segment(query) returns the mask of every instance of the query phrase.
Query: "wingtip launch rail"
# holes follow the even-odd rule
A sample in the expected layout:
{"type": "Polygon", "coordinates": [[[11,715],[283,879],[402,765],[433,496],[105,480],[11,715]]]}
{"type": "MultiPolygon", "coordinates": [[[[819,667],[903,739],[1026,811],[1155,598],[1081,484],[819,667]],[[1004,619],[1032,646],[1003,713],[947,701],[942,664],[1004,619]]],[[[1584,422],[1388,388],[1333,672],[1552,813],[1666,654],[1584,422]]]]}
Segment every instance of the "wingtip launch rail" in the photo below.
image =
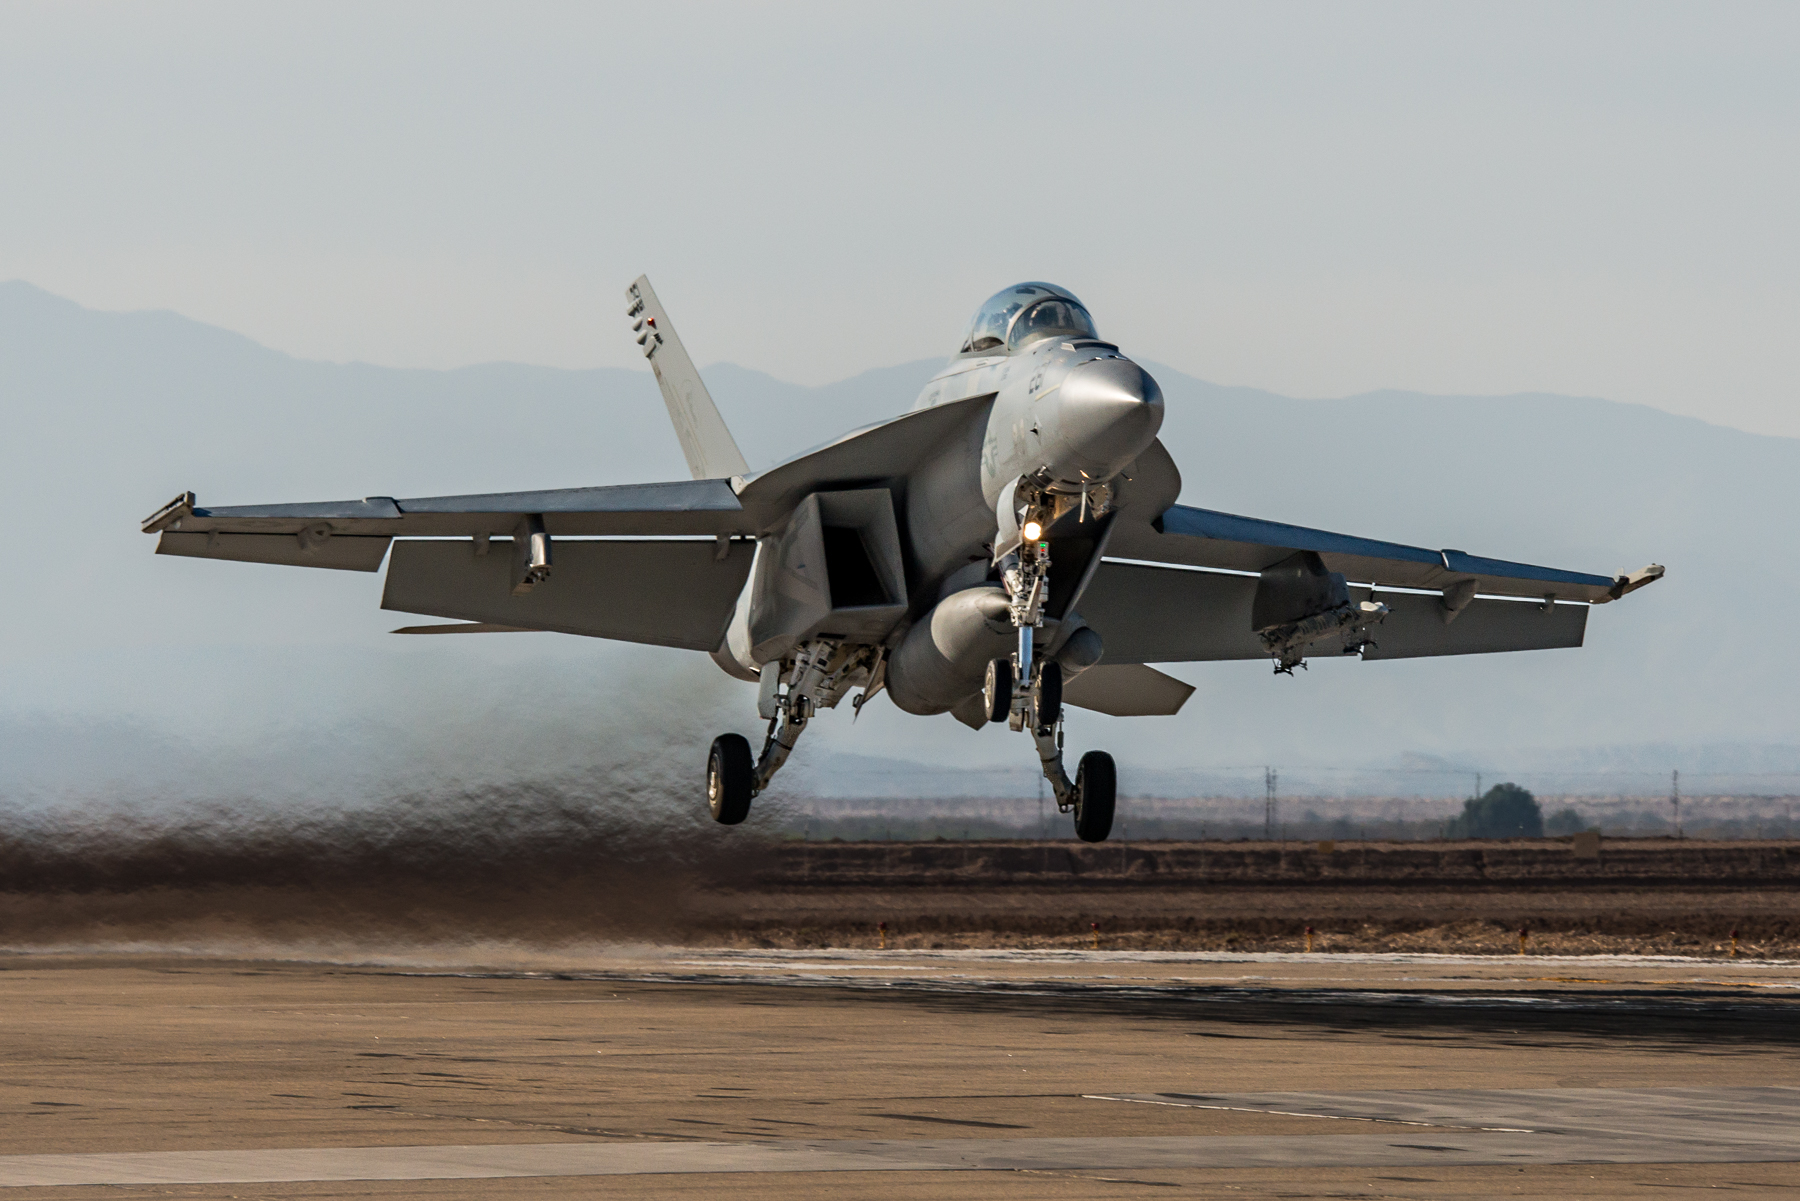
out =
{"type": "Polygon", "coordinates": [[[1063,288],[1028,282],[1000,292],[977,312],[957,352],[905,415],[846,435],[753,476],[649,283],[643,276],[628,288],[628,319],[655,375],[693,480],[540,491],[207,508],[187,491],[143,521],[160,554],[373,572],[387,566],[382,608],[449,619],[455,624],[403,626],[395,634],[447,634],[552,631],[705,651],[731,676],[759,683],[757,711],[769,724],[760,753],[737,733],[715,739],[707,765],[707,803],[720,823],[741,822],[819,710],[885,693],[903,711],[1028,732],[1059,804],[1084,840],[1104,840],[1111,826],[1117,775],[1110,755],[1090,750],[1069,776],[1063,758],[1065,706],[1128,717],[1177,714],[1194,689],[1148,664],[1262,658],[1288,674],[1314,656],[1377,660],[1581,646],[1591,610],[1663,578],[1660,564],[1609,577],[1374,540],[1176,504],[1181,474],[1158,439],[1164,401],[1155,380],[1097,334],[1084,306],[1063,288]]]}

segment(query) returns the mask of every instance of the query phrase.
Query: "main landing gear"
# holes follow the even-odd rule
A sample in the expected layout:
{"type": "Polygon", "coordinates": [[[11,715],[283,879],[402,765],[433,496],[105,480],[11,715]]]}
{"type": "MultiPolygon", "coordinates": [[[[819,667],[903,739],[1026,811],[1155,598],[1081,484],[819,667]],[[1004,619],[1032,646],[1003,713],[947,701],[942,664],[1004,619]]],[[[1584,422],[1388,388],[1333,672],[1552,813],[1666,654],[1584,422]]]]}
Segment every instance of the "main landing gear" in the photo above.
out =
{"type": "Polygon", "coordinates": [[[707,775],[707,795],[710,812],[715,821],[727,825],[739,824],[747,818],[754,793],[753,783],[755,767],[748,740],[739,734],[727,733],[713,740],[709,756],[707,775]]]}
{"type": "Polygon", "coordinates": [[[844,645],[834,640],[820,639],[801,644],[790,658],[765,666],[758,712],[770,722],[761,753],[753,756],[748,739],[733,733],[721,735],[712,742],[707,769],[707,794],[710,813],[719,824],[739,824],[747,818],[754,797],[766,789],[795,746],[799,737],[818,708],[832,708],[859,683],[865,689],[855,700],[857,707],[883,687],[886,661],[875,647],[844,645]]]}
{"type": "Polygon", "coordinates": [[[1002,580],[1011,598],[1010,615],[1018,634],[1018,651],[1009,658],[990,662],[983,697],[990,722],[1007,721],[1011,729],[1031,732],[1044,774],[1050,783],[1060,812],[1073,812],[1076,835],[1085,842],[1103,842],[1110,833],[1116,800],[1116,775],[1112,756],[1099,750],[1083,754],[1072,782],[1063,764],[1062,669],[1055,660],[1035,661],[1035,632],[1042,626],[1050,563],[1048,542],[1027,542],[1003,562],[1002,580]]]}

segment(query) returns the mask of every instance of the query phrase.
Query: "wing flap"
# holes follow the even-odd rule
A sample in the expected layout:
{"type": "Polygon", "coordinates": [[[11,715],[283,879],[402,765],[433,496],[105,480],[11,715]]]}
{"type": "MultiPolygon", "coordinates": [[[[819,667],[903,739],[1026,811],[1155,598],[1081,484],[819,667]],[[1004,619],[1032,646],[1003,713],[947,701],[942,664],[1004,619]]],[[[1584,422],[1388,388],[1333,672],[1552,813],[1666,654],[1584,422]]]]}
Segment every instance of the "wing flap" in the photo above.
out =
{"type": "Polygon", "coordinates": [[[1329,570],[1341,573],[1354,582],[1401,587],[1442,590],[1475,578],[1482,593],[1598,603],[1612,599],[1620,593],[1621,579],[1468,555],[1458,550],[1432,550],[1178,505],[1168,508],[1153,524],[1133,523],[1115,532],[1108,552],[1117,557],[1214,569],[1261,572],[1300,550],[1318,552],[1329,570]]]}
{"type": "Polygon", "coordinates": [[[524,595],[513,595],[512,556],[496,548],[479,555],[474,541],[400,541],[394,547],[381,606],[385,609],[522,629],[542,630],[706,651],[719,647],[750,568],[755,549],[747,542],[732,542],[721,559],[714,543],[683,541],[569,541],[556,544],[552,576],[524,595]]]}
{"type": "Polygon", "coordinates": [[[1119,717],[1170,715],[1177,713],[1194,690],[1192,686],[1147,666],[1132,664],[1116,665],[1102,664],[1087,669],[1064,684],[1063,699],[1066,704],[1119,717]]]}
{"type": "Polygon", "coordinates": [[[156,549],[157,554],[271,564],[373,572],[378,571],[392,539],[385,536],[329,536],[320,539],[299,534],[261,534],[182,532],[170,529],[161,532],[156,549]]]}
{"type": "Polygon", "coordinates": [[[1079,603],[1080,616],[1101,635],[1105,645],[1103,665],[1155,662],[1206,661],[1268,658],[1268,653],[1252,631],[1251,614],[1257,578],[1108,561],[1101,564],[1079,603]]]}

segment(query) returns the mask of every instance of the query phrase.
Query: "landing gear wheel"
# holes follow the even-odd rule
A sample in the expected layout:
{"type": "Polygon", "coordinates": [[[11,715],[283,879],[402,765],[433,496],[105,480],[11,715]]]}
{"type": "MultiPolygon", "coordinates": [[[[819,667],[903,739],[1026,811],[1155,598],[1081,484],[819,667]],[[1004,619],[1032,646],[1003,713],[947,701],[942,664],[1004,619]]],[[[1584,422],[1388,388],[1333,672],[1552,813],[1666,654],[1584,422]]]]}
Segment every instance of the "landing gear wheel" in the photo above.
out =
{"type": "Polygon", "coordinates": [[[709,756],[707,775],[707,793],[710,812],[715,822],[728,825],[741,823],[748,815],[753,795],[752,784],[755,766],[748,740],[739,734],[724,734],[713,740],[709,756]]]}
{"type": "Polygon", "coordinates": [[[1085,842],[1102,842],[1108,837],[1113,820],[1116,794],[1116,769],[1111,755],[1101,751],[1090,751],[1083,755],[1079,763],[1075,780],[1074,822],[1077,836],[1085,842]]]}
{"type": "Polygon", "coordinates": [[[987,721],[993,723],[1006,721],[1010,714],[1013,690],[1013,667],[1008,659],[996,659],[988,662],[982,695],[987,721]]]}
{"type": "Polygon", "coordinates": [[[1040,670],[1037,724],[1040,729],[1054,729],[1061,716],[1063,684],[1061,665],[1053,660],[1044,663],[1040,670]]]}

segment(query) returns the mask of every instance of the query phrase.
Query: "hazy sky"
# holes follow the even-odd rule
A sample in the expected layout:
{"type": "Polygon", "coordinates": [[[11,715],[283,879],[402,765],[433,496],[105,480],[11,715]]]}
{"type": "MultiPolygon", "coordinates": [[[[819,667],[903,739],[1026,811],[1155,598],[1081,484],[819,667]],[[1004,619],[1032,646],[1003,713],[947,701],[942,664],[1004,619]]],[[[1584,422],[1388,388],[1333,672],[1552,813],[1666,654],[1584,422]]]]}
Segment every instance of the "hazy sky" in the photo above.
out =
{"type": "Polygon", "coordinates": [[[1072,286],[1129,351],[1208,379],[1318,397],[1388,386],[1447,392],[1561,391],[1635,401],[1757,431],[1800,436],[1800,4],[1680,4],[827,4],[42,4],[9,0],[0,13],[0,275],[24,279],[97,308],[172,308],[304,356],[438,367],[500,358],[559,365],[633,364],[619,300],[625,283],[647,270],[701,362],[725,359],[810,383],[948,350],[966,315],[993,289],[1025,277],[1072,286]]]}

